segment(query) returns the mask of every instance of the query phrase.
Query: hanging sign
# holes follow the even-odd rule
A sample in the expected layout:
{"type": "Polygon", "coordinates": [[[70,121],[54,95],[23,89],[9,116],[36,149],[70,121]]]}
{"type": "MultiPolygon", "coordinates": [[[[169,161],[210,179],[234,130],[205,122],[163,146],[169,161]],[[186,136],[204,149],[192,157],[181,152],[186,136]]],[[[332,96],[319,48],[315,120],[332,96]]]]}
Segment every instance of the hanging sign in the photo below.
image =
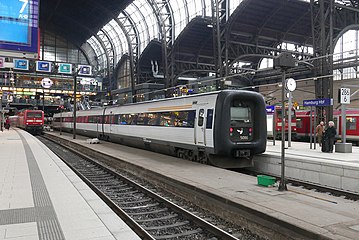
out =
{"type": "Polygon", "coordinates": [[[86,65],[78,65],[78,74],[81,75],[91,76],[92,74],[92,66],[86,65]]]}
{"type": "Polygon", "coordinates": [[[14,69],[19,70],[29,70],[29,60],[21,59],[15,59],[13,60],[14,64],[14,69]]]}
{"type": "Polygon", "coordinates": [[[58,73],[63,74],[72,74],[72,64],[68,63],[59,63],[58,73]]]}
{"type": "Polygon", "coordinates": [[[4,68],[5,58],[1,57],[0,58],[0,68],[4,68]]]}
{"type": "Polygon", "coordinates": [[[36,71],[41,72],[51,72],[51,62],[43,61],[36,61],[36,71]]]}

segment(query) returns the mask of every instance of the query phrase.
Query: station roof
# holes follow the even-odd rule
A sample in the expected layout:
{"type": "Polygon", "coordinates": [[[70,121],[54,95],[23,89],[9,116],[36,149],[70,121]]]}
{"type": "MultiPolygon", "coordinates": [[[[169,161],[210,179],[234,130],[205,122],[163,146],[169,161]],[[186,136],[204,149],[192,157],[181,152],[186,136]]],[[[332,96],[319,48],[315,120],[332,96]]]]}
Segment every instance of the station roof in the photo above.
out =
{"type": "Polygon", "coordinates": [[[40,25],[41,29],[51,30],[65,38],[70,40],[74,43],[80,45],[82,44],[93,35],[94,35],[108,22],[120,13],[132,0],[49,0],[40,2],[40,25]]]}

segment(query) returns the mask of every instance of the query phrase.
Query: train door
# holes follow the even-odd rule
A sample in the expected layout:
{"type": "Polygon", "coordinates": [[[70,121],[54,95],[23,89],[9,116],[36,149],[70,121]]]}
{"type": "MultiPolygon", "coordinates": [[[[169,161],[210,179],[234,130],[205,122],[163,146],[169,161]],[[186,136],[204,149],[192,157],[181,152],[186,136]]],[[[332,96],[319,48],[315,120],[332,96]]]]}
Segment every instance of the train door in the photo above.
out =
{"type": "Polygon", "coordinates": [[[205,146],[206,144],[205,140],[206,128],[206,117],[205,109],[201,108],[199,109],[197,109],[197,116],[199,116],[195,119],[197,119],[195,127],[195,143],[200,146],[205,146]]]}

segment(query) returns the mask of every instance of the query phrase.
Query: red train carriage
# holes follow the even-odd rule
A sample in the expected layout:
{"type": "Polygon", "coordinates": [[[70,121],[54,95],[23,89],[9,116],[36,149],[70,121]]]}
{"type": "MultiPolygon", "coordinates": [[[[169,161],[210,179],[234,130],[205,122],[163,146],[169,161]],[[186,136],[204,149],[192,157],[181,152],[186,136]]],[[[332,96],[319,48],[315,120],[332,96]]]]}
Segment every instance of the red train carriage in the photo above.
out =
{"type": "Polygon", "coordinates": [[[40,110],[30,110],[26,110],[20,111],[17,116],[18,116],[18,127],[23,129],[33,134],[41,134],[43,133],[44,119],[44,112],[40,110]]]}
{"type": "MultiPolygon", "coordinates": [[[[275,128],[275,131],[276,139],[280,139],[281,137],[282,123],[282,110],[280,106],[274,106],[274,111],[270,112],[267,111],[267,137],[272,138],[273,136],[273,128],[275,128]]],[[[296,136],[297,131],[296,122],[296,110],[292,107],[291,114],[291,131],[292,139],[297,137],[296,136]]],[[[288,134],[288,108],[286,108],[285,117],[286,115],[285,129],[285,133],[287,137],[288,134]]]]}
{"type": "MultiPolygon", "coordinates": [[[[358,143],[359,141],[359,110],[355,109],[346,110],[346,132],[347,140],[351,142],[358,143]]],[[[303,139],[305,140],[309,139],[310,131],[310,111],[296,111],[297,121],[297,135],[299,139],[303,139]]],[[[339,138],[341,134],[341,126],[342,122],[341,115],[341,110],[334,110],[333,115],[333,120],[337,129],[338,137],[339,138]]],[[[316,121],[313,124],[313,134],[318,123],[316,121]]],[[[312,117],[314,119],[314,112],[312,117]]]]}

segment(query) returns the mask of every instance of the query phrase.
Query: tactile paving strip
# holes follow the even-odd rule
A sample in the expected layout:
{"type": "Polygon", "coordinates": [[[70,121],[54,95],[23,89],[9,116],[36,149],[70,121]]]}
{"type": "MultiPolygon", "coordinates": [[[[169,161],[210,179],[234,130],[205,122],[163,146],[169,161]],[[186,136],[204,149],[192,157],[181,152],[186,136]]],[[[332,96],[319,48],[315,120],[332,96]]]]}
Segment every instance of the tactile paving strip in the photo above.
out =
{"type": "Polygon", "coordinates": [[[40,240],[61,240],[65,239],[59,223],[53,206],[44,181],[37,163],[32,151],[28,143],[23,135],[19,132],[18,132],[24,147],[27,160],[29,168],[30,178],[33,194],[33,198],[35,207],[33,208],[16,209],[4,210],[0,211],[0,225],[4,225],[20,223],[31,222],[37,222],[37,227],[40,240]]]}

